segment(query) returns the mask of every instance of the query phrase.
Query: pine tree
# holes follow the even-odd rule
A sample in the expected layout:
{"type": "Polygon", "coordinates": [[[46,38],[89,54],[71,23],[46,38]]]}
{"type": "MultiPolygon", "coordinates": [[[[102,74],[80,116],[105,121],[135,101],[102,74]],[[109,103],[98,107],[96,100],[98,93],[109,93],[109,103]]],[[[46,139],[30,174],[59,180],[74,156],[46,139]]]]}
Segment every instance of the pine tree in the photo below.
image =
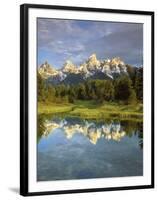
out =
{"type": "Polygon", "coordinates": [[[45,101],[45,88],[46,90],[44,82],[40,74],[37,72],[37,95],[38,101],[45,101]]]}
{"type": "Polygon", "coordinates": [[[134,100],[134,91],[132,87],[132,82],[128,76],[125,76],[118,78],[115,83],[115,98],[116,100],[120,100],[125,102],[128,103],[130,102],[130,98],[133,98],[134,100]]]}
{"type": "Polygon", "coordinates": [[[135,85],[136,95],[139,100],[143,101],[143,68],[142,67],[138,69],[137,70],[135,81],[135,85]]]}

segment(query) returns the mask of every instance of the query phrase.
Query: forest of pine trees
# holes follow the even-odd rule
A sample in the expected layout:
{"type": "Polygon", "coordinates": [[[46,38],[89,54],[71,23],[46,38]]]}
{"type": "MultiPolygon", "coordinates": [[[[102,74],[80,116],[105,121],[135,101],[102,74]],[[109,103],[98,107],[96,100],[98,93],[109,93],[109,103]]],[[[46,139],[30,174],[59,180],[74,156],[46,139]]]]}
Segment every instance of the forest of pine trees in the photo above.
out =
{"type": "Polygon", "coordinates": [[[133,104],[137,102],[142,102],[143,100],[143,68],[140,68],[136,70],[129,66],[127,66],[128,72],[129,75],[125,75],[118,78],[114,80],[88,80],[82,83],[80,83],[76,85],[63,85],[65,84],[56,85],[46,84],[45,82],[41,77],[39,73],[37,73],[38,98],[38,102],[49,102],[60,103],[65,102],[74,103],[76,99],[77,100],[93,100],[99,103],[103,103],[105,101],[111,101],[122,102],[126,104],[133,104]]]}

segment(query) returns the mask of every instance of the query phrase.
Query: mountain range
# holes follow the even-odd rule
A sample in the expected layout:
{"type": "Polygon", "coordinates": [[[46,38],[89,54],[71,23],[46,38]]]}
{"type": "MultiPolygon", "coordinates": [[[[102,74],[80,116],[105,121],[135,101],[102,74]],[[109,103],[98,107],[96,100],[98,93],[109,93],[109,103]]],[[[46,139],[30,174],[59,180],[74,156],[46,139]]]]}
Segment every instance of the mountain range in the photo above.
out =
{"type": "Polygon", "coordinates": [[[88,79],[114,79],[122,75],[128,75],[128,66],[121,58],[117,57],[111,58],[113,59],[98,60],[96,56],[96,54],[92,54],[84,63],[79,66],[73,65],[72,61],[68,60],[66,61],[61,69],[55,69],[55,67],[51,66],[47,61],[38,68],[38,71],[42,78],[46,80],[48,83],[57,84],[63,83],[66,84],[76,84],[80,82],[82,82],[88,79]]]}

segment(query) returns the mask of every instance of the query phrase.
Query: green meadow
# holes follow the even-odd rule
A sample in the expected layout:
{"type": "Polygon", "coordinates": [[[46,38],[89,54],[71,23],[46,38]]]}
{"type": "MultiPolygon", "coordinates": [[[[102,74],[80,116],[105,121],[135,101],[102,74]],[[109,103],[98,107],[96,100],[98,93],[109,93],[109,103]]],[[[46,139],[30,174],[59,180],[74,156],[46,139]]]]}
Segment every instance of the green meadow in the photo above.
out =
{"type": "Polygon", "coordinates": [[[143,104],[139,103],[132,105],[127,105],[119,103],[113,102],[107,102],[101,103],[99,104],[94,101],[86,101],[79,100],[73,103],[64,103],[60,104],[54,103],[43,103],[39,102],[38,105],[38,114],[49,114],[58,116],[59,115],[75,117],[80,117],[84,119],[97,119],[95,120],[111,118],[116,119],[142,121],[143,119],[143,104]]]}

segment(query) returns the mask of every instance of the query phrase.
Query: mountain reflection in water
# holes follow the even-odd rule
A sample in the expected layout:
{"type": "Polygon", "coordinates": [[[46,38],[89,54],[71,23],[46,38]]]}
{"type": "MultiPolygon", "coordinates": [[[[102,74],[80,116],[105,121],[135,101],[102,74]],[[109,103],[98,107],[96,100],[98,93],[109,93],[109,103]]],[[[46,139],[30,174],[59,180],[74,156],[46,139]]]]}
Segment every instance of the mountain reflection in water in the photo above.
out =
{"type": "Polygon", "coordinates": [[[65,136],[67,139],[71,139],[75,134],[81,134],[89,139],[90,142],[95,145],[100,138],[104,138],[107,140],[113,140],[118,142],[126,136],[127,136],[131,137],[133,134],[137,134],[140,140],[139,139],[139,144],[142,149],[143,145],[143,129],[142,131],[143,124],[140,122],[122,122],[110,120],[106,122],[100,122],[84,120],[77,118],[68,118],[62,119],[58,118],[48,119],[42,116],[41,115],[38,119],[38,139],[46,137],[51,133],[52,134],[56,129],[60,129],[64,132],[65,136]]]}
{"type": "Polygon", "coordinates": [[[38,130],[37,139],[38,143],[37,148],[37,181],[65,180],[76,179],[112,177],[143,176],[143,122],[107,120],[105,121],[85,120],[78,118],[73,118],[67,117],[63,118],[50,116],[38,115],[38,130]]]}

